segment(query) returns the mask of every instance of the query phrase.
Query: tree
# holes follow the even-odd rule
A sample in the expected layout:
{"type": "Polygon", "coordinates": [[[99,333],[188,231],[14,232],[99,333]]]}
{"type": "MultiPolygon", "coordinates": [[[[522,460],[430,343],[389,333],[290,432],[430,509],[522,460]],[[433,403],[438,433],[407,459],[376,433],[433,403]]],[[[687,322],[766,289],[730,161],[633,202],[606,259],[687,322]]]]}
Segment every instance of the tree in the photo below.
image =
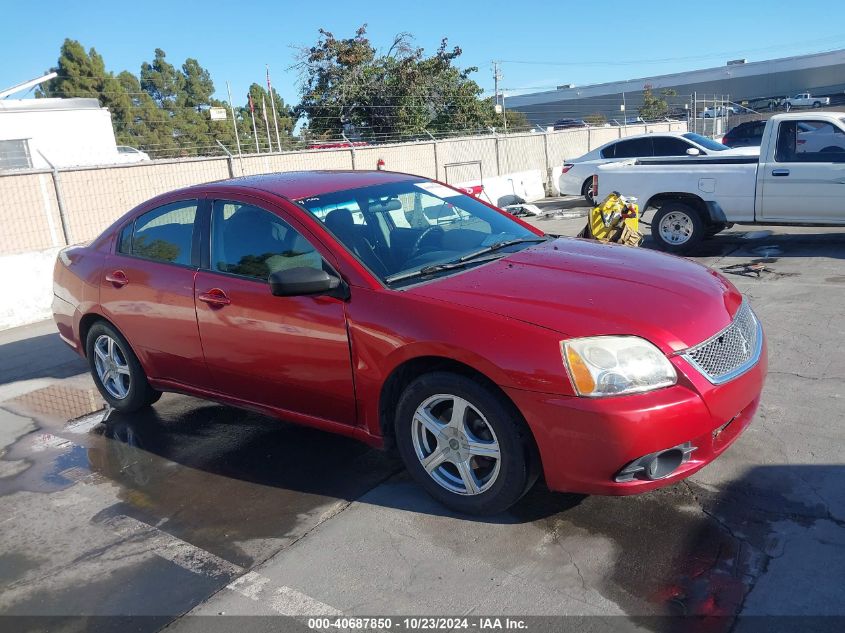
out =
{"type": "Polygon", "coordinates": [[[480,98],[482,90],[469,76],[476,68],[459,68],[454,63],[463,51],[458,47],[448,48],[445,38],[434,55],[426,57],[422,48],[415,47],[410,36],[405,33],[397,35],[386,52],[380,55],[366,36],[366,25],[362,25],[351,38],[338,39],[331,32],[321,29],[317,45],[301,50],[299,58],[301,102],[296,113],[307,116],[309,133],[317,137],[336,137],[344,133],[356,133],[373,141],[429,131],[452,131],[456,129],[475,129],[495,124],[496,118],[492,102],[480,98]]]}
{"type": "Polygon", "coordinates": [[[166,54],[162,49],[156,48],[154,52],[154,59],[152,63],[143,62],[141,66],[140,81],[141,88],[148,93],[158,106],[171,111],[175,111],[177,105],[184,105],[184,96],[185,76],[177,69],[166,61],[166,54]]]}
{"type": "MultiPolygon", "coordinates": [[[[653,121],[665,117],[669,111],[669,106],[665,98],[658,97],[653,94],[653,88],[651,84],[646,84],[643,89],[643,104],[639,109],[639,114],[641,118],[647,121],[653,121]]],[[[661,93],[662,97],[670,97],[677,96],[677,92],[672,89],[664,89],[661,93]]]]}
{"type": "Polygon", "coordinates": [[[65,39],[61,47],[57,65],[50,70],[57,73],[57,77],[41,85],[36,93],[36,97],[72,98],[70,97],[97,98],[102,106],[106,107],[111,111],[116,137],[123,139],[128,134],[132,117],[131,113],[132,105],[131,98],[124,86],[112,73],[106,70],[103,58],[92,48],[87,52],[77,40],[65,39]]]}
{"type": "Polygon", "coordinates": [[[599,112],[594,113],[584,117],[584,121],[588,124],[592,126],[602,126],[607,123],[607,119],[605,115],[599,112]]]}

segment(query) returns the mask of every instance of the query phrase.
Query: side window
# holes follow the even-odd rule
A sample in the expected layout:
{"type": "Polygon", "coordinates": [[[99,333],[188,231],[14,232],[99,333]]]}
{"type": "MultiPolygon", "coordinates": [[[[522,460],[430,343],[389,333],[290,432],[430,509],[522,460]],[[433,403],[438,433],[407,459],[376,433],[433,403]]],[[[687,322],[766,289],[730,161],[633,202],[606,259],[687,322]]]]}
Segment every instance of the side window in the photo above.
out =
{"type": "Polygon", "coordinates": [[[807,162],[816,163],[845,162],[845,131],[825,121],[812,120],[786,121],[779,125],[775,159],[779,162],[807,162]]]}
{"type": "Polygon", "coordinates": [[[625,158],[648,157],[653,156],[652,141],[650,138],[639,138],[619,142],[616,146],[615,158],[625,158]]]}
{"type": "Polygon", "coordinates": [[[197,210],[197,200],[173,203],[153,210],[138,217],[135,222],[131,243],[131,253],[136,256],[158,261],[187,265],[191,264],[192,239],[197,210]]]}
{"type": "Polygon", "coordinates": [[[616,147],[619,143],[613,143],[601,151],[602,158],[615,158],[616,147]]]}
{"type": "Polygon", "coordinates": [[[681,139],[673,137],[653,137],[654,156],[685,156],[686,151],[693,146],[681,139]]]}
{"type": "Polygon", "coordinates": [[[122,228],[119,234],[116,251],[121,254],[129,255],[131,252],[132,232],[135,224],[131,222],[122,228]]]}
{"type": "Polygon", "coordinates": [[[226,201],[215,201],[212,214],[212,238],[210,259],[212,270],[239,275],[266,281],[270,273],[299,267],[323,268],[322,257],[307,240],[277,215],[252,205],[226,201]]]}

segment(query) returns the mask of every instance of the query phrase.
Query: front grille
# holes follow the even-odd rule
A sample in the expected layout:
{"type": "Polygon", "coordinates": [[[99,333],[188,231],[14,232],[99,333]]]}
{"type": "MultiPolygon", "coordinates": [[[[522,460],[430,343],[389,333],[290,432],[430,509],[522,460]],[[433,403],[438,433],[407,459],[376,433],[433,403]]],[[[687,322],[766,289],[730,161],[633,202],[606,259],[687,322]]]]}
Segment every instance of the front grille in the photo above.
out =
{"type": "Polygon", "coordinates": [[[743,302],[732,323],[725,329],[709,339],[683,353],[683,357],[701,372],[711,383],[719,384],[735,378],[746,371],[756,363],[762,350],[762,330],[760,324],[747,302],[743,302]]]}

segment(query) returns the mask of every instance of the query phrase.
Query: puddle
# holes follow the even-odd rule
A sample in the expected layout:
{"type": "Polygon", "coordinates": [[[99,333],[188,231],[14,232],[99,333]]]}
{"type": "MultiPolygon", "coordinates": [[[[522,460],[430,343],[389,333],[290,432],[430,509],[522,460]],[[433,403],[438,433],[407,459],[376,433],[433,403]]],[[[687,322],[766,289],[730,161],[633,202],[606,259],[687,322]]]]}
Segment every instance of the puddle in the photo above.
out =
{"type": "Polygon", "coordinates": [[[761,239],[772,236],[774,231],[768,230],[761,230],[759,231],[753,231],[747,232],[741,236],[741,239],[750,240],[754,240],[761,239]]]}
{"type": "Polygon", "coordinates": [[[751,249],[752,252],[764,258],[770,258],[779,256],[783,253],[783,249],[777,245],[766,245],[762,246],[751,249]]]}

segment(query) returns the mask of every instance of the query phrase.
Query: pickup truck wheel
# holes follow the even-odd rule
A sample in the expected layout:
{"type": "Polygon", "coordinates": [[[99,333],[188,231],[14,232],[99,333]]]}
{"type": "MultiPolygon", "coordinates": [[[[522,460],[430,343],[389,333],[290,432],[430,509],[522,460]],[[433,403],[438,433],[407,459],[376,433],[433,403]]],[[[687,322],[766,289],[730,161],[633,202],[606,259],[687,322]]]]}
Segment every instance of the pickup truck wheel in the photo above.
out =
{"type": "Polygon", "coordinates": [[[817,101],[815,101],[812,107],[815,108],[820,108],[821,106],[821,102],[817,101]]]}
{"type": "Polygon", "coordinates": [[[672,253],[681,253],[688,250],[704,238],[705,230],[704,223],[696,209],[686,204],[678,202],[664,204],[655,214],[651,223],[652,236],[662,249],[672,253]]]}
{"type": "Polygon", "coordinates": [[[504,511],[522,497],[536,480],[538,474],[527,427],[513,406],[499,394],[467,377],[449,372],[434,372],[418,377],[405,389],[398,404],[395,425],[397,448],[410,474],[430,495],[449,508],[465,514],[488,515],[504,511]]]}
{"type": "Polygon", "coordinates": [[[593,176],[584,181],[581,191],[582,196],[584,197],[588,204],[595,207],[595,200],[593,194],[593,176]]]}

